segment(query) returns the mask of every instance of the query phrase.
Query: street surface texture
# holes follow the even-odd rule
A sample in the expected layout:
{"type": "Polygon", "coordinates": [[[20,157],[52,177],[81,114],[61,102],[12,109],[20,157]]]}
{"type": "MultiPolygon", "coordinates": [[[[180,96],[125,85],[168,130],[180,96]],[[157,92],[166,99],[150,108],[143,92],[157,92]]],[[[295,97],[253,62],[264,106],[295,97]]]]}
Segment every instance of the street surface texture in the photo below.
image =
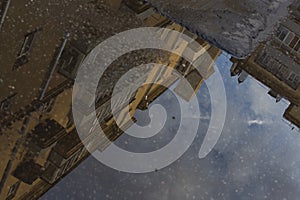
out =
{"type": "Polygon", "coordinates": [[[272,34],[278,25],[278,23],[286,17],[288,13],[288,6],[294,1],[290,0],[235,0],[173,0],[149,0],[149,2],[159,10],[163,14],[182,24],[193,32],[197,33],[201,37],[209,42],[233,55],[234,57],[243,58],[249,55],[262,41],[266,40],[269,35],[272,34]]]}

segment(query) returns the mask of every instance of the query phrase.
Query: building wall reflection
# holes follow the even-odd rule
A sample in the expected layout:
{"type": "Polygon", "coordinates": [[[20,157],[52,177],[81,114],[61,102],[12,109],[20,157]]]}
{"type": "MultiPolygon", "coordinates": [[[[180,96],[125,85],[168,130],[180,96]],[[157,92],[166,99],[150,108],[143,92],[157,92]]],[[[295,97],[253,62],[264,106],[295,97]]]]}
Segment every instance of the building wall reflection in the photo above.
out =
{"type": "MultiPolygon", "coordinates": [[[[146,1],[125,1],[123,5],[119,0],[115,1],[95,1],[88,3],[82,1],[72,2],[65,1],[70,7],[64,11],[66,16],[71,15],[74,9],[77,13],[77,6],[83,6],[82,10],[78,10],[77,17],[62,21],[57,19],[55,13],[59,15],[58,11],[47,5],[34,5],[29,2],[20,3],[12,3],[10,10],[7,15],[11,20],[6,20],[2,27],[1,38],[3,45],[0,52],[4,59],[0,59],[1,66],[5,66],[0,80],[6,84],[1,84],[1,132],[0,136],[1,146],[1,153],[0,157],[2,165],[0,166],[1,188],[0,199],[37,199],[85,159],[90,155],[79,138],[73,123],[71,108],[74,77],[78,68],[86,56],[97,44],[115,33],[135,27],[150,26],[168,28],[191,36],[201,45],[203,49],[195,49],[195,45],[187,41],[177,41],[178,35],[171,34],[167,31],[160,33],[163,40],[169,45],[178,46],[178,52],[187,53],[187,46],[197,53],[192,56],[202,56],[204,48],[214,60],[198,62],[203,73],[201,76],[192,65],[177,55],[165,54],[159,62],[170,67],[170,70],[158,71],[154,68],[147,78],[162,83],[168,87],[163,87],[157,84],[147,84],[137,90],[131,100],[129,106],[130,114],[126,114],[124,107],[120,106],[120,111],[118,117],[114,119],[110,110],[111,106],[110,101],[112,93],[114,77],[109,76],[111,72],[118,77],[118,73],[112,69],[108,73],[108,78],[102,80],[106,90],[99,90],[96,106],[99,122],[105,133],[103,140],[97,140],[90,144],[103,151],[123,133],[116,121],[120,124],[122,129],[126,130],[132,123],[136,121],[133,117],[137,109],[147,109],[149,105],[172,85],[179,82],[175,90],[186,102],[193,98],[205,80],[214,73],[213,66],[214,62],[222,51],[202,40],[180,25],[173,22],[157,13],[146,1]],[[193,85],[194,93],[186,95],[183,91],[186,86],[181,82],[179,74],[185,77],[193,85]],[[35,6],[40,6],[46,10],[51,10],[48,15],[35,15],[41,11],[32,10],[35,6]],[[27,19],[26,23],[19,21],[17,14],[27,19]],[[28,8],[20,13],[15,11],[27,6],[28,8]],[[19,30],[10,35],[10,30],[19,30]],[[66,37],[66,31],[70,36],[66,37]],[[51,20],[47,18],[51,15],[51,20]],[[45,23],[46,18],[49,22],[45,23]]],[[[83,115],[83,122],[89,119],[89,115],[83,115]]],[[[93,135],[93,128],[87,133],[93,135]]],[[[88,136],[87,141],[92,140],[88,136]]]]}
{"type": "Polygon", "coordinates": [[[250,75],[271,89],[268,94],[275,98],[277,102],[284,98],[290,102],[290,107],[285,111],[284,117],[299,128],[300,128],[300,115],[299,111],[300,101],[300,9],[299,2],[295,2],[290,8],[290,16],[284,21],[280,25],[274,35],[270,36],[269,40],[260,45],[255,52],[245,59],[238,59],[232,58],[233,64],[231,71],[232,76],[239,76],[238,80],[241,83],[245,81],[248,75],[250,75]]]}

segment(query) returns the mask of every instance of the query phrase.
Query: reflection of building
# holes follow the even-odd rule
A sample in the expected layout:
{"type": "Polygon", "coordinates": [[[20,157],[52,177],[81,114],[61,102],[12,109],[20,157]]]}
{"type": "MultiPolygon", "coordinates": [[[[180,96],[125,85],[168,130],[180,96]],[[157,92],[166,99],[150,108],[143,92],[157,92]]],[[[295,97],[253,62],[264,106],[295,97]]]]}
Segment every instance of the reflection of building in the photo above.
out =
{"type": "Polygon", "coordinates": [[[288,19],[281,23],[275,35],[271,37],[268,41],[263,44],[250,56],[244,60],[232,59],[233,63],[234,63],[231,69],[232,76],[239,75],[239,82],[243,82],[249,74],[270,88],[272,90],[268,93],[278,101],[282,98],[284,98],[290,101],[291,105],[284,115],[287,119],[299,127],[300,127],[300,116],[297,108],[300,106],[300,4],[296,3],[291,6],[291,14],[288,19]]]}
{"type": "Polygon", "coordinates": [[[286,119],[299,127],[300,123],[300,117],[299,119],[300,113],[300,107],[293,104],[290,104],[290,105],[286,111],[284,115],[284,116],[286,119]]]}
{"type": "Polygon", "coordinates": [[[88,52],[81,52],[81,49],[72,46],[78,35],[87,34],[86,40],[97,37],[99,42],[112,35],[112,32],[119,32],[142,25],[133,13],[125,10],[119,12],[112,10],[106,6],[101,6],[79,0],[75,2],[66,0],[58,4],[53,0],[50,4],[46,1],[38,2],[29,1],[19,2],[9,1],[10,4],[6,4],[6,17],[1,17],[1,29],[0,38],[1,42],[0,57],[1,72],[0,79],[0,122],[1,126],[0,141],[0,157],[1,161],[0,170],[0,199],[36,199],[50,188],[52,184],[69,171],[88,155],[79,141],[76,133],[73,129],[70,110],[73,80],[76,69],[88,52]],[[63,158],[61,160],[55,155],[58,151],[63,158]],[[100,32],[101,28],[110,31],[100,32]],[[80,153],[75,160],[75,153],[80,153]],[[114,22],[110,21],[113,16],[114,22]]]}
{"type": "MultiPolygon", "coordinates": [[[[174,72],[166,71],[162,77],[168,77],[157,82],[169,87],[177,81],[180,81],[175,89],[175,92],[180,96],[187,101],[191,99],[195,94],[195,92],[189,94],[186,89],[186,85],[181,81],[176,73],[180,73],[190,84],[195,91],[199,89],[203,83],[214,71],[213,67],[214,63],[220,54],[221,52],[217,47],[212,46],[189,31],[185,28],[173,22],[164,16],[160,15],[157,11],[146,2],[141,0],[126,0],[125,2],[132,10],[136,12],[138,17],[148,26],[157,26],[177,31],[180,33],[185,34],[197,41],[198,46],[189,41],[177,41],[180,35],[176,34],[171,34],[167,30],[162,33],[160,33],[162,38],[169,46],[174,48],[178,53],[185,54],[189,54],[189,57],[196,59],[194,63],[189,63],[179,56],[174,54],[170,55],[167,65],[172,68],[176,69],[174,72]],[[204,54],[205,49],[212,60],[203,60],[203,54],[204,54]],[[199,45],[201,49],[196,49],[199,45]],[[197,71],[194,67],[199,67],[197,71]],[[198,71],[202,73],[200,75],[198,71]]],[[[148,108],[146,106],[167,89],[168,88],[157,84],[148,85],[147,91],[145,94],[145,98],[140,103],[138,108],[142,109],[148,108]]]]}
{"type": "MultiPolygon", "coordinates": [[[[45,18],[36,18],[36,15],[28,15],[29,10],[39,12],[33,9],[38,5],[28,3],[29,7],[22,13],[14,12],[19,8],[26,6],[19,3],[12,3],[7,13],[8,17],[3,24],[0,35],[2,43],[0,65],[4,67],[0,82],[1,97],[1,118],[0,122],[3,129],[0,135],[1,150],[0,183],[0,199],[36,199],[44,193],[86,158],[89,154],[79,138],[73,125],[71,109],[72,86],[78,68],[86,56],[94,46],[110,36],[110,32],[118,32],[141,25],[139,18],[148,26],[162,26],[192,35],[212,57],[213,61],[219,56],[220,50],[199,39],[184,28],[159,15],[147,4],[135,4],[136,13],[121,8],[117,11],[120,1],[115,1],[104,1],[114,9],[102,5],[98,6],[100,1],[94,1],[97,5],[91,3],[73,2],[63,1],[72,7],[66,9],[68,20],[63,21],[61,25],[57,22],[55,12],[59,12],[56,6],[52,11],[53,16],[43,16],[47,17],[53,17],[53,21],[46,19],[51,22],[44,24],[45,18]],[[17,21],[18,15],[25,15],[27,20],[26,24],[11,24],[11,21],[17,21]],[[73,16],[72,10],[82,3],[82,9],[73,16]],[[17,28],[19,32],[10,33],[17,28]],[[68,27],[67,31],[61,28],[68,27]],[[76,22],[69,24],[72,20],[76,22]]],[[[103,150],[122,134],[122,130],[115,124],[117,120],[122,129],[126,130],[135,120],[133,116],[137,109],[146,109],[149,104],[167,89],[156,84],[145,85],[137,90],[130,99],[129,116],[124,108],[128,105],[120,104],[117,119],[114,119],[110,110],[113,86],[121,75],[129,69],[121,62],[111,65],[112,69],[107,71],[107,77],[100,81],[100,85],[104,86],[106,90],[99,90],[96,105],[98,119],[105,134],[103,140],[94,141],[88,136],[86,140],[96,148],[103,150]]],[[[186,100],[192,98],[205,80],[213,73],[213,62],[199,59],[192,65],[201,69],[201,75],[188,63],[179,56],[166,54],[166,59],[159,59],[161,63],[177,70],[166,70],[160,71],[154,68],[146,79],[163,83],[168,87],[179,81],[177,92],[186,100]],[[187,95],[183,92],[185,87],[180,82],[179,73],[193,84],[193,93],[187,95]]],[[[187,41],[177,41],[178,35],[171,35],[167,32],[160,33],[167,44],[178,46],[178,52],[191,54],[186,49],[187,45],[196,53],[191,56],[200,57],[204,52],[200,49],[195,49],[194,44],[187,41]]],[[[82,122],[89,121],[89,115],[85,115],[82,122]]],[[[47,5],[38,4],[47,10],[47,5]]],[[[121,96],[116,102],[123,102],[121,96]]],[[[152,58],[157,61],[159,56],[152,58]]],[[[92,135],[93,129],[88,132],[92,135]]]]}

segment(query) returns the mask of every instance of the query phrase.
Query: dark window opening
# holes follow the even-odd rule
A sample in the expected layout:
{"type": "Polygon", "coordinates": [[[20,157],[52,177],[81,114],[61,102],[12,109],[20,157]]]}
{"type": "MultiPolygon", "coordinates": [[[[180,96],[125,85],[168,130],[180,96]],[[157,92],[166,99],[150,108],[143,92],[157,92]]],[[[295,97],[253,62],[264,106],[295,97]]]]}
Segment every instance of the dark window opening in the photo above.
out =
{"type": "Polygon", "coordinates": [[[11,100],[18,94],[16,93],[15,93],[11,95],[6,98],[0,102],[0,111],[9,111],[11,106],[12,102],[11,100]]]}
{"type": "Polygon", "coordinates": [[[71,79],[74,79],[76,75],[77,69],[82,62],[85,57],[85,55],[75,48],[71,46],[63,51],[59,64],[59,72],[65,76],[71,79]]]}
{"type": "Polygon", "coordinates": [[[13,66],[13,70],[14,70],[27,63],[28,63],[29,59],[29,54],[34,42],[35,36],[36,38],[36,33],[42,29],[36,29],[36,30],[30,33],[26,34],[22,45],[20,50],[18,54],[14,65],[13,66]]]}
{"type": "Polygon", "coordinates": [[[10,200],[14,198],[20,185],[20,181],[17,182],[13,185],[11,186],[7,195],[7,196],[6,200],[10,200]]]}
{"type": "Polygon", "coordinates": [[[296,51],[298,51],[300,48],[300,37],[291,31],[286,28],[282,26],[281,25],[276,34],[277,38],[283,42],[286,45],[290,48],[291,48],[296,51]]]}
{"type": "Polygon", "coordinates": [[[289,30],[282,26],[280,26],[277,32],[276,36],[282,41],[284,41],[284,40],[288,34],[289,30]]]}
{"type": "Polygon", "coordinates": [[[24,161],[19,164],[13,173],[13,176],[23,182],[29,185],[31,185],[39,178],[42,173],[42,166],[41,166],[33,161],[34,160],[27,160],[29,161],[24,161]]]}
{"type": "Polygon", "coordinates": [[[295,44],[298,44],[299,40],[299,37],[297,36],[295,36],[289,45],[292,49],[293,48],[297,45],[295,44]]]}
{"type": "Polygon", "coordinates": [[[287,67],[274,58],[266,54],[268,53],[264,52],[263,54],[256,59],[257,63],[261,65],[265,69],[271,73],[275,76],[280,80],[283,81],[292,88],[296,90],[299,87],[300,83],[300,77],[287,67]]]}

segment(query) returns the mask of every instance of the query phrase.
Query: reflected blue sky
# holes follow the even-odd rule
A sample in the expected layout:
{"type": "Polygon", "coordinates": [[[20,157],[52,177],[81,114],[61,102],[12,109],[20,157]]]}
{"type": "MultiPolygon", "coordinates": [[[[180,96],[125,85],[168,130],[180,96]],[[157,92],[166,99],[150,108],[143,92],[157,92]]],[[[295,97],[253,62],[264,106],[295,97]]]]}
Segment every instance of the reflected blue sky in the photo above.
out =
{"type": "MultiPolygon", "coordinates": [[[[222,54],[216,63],[223,76],[227,94],[228,109],[226,123],[220,140],[212,152],[205,159],[199,160],[198,154],[204,135],[208,127],[210,108],[208,91],[205,84],[196,95],[200,102],[201,120],[197,138],[187,152],[177,161],[168,167],[149,174],[129,174],[116,171],[105,166],[91,157],[86,160],[44,195],[41,199],[125,199],[166,200],[172,199],[179,200],[201,199],[205,200],[220,199],[246,200],[250,199],[295,200],[299,199],[300,193],[300,134],[283,121],[282,114],[288,105],[284,100],[276,104],[275,99],[267,95],[268,90],[254,79],[249,77],[243,84],[238,85],[236,78],[230,77],[230,69],[231,63],[227,54],[222,54]]],[[[164,106],[168,112],[167,124],[159,135],[143,141],[124,135],[115,143],[119,146],[134,151],[143,152],[159,148],[169,142],[174,136],[174,130],[177,126],[179,115],[176,101],[168,91],[154,102],[164,106]]],[[[139,123],[144,124],[148,121],[147,112],[137,114],[139,123]]]]}

